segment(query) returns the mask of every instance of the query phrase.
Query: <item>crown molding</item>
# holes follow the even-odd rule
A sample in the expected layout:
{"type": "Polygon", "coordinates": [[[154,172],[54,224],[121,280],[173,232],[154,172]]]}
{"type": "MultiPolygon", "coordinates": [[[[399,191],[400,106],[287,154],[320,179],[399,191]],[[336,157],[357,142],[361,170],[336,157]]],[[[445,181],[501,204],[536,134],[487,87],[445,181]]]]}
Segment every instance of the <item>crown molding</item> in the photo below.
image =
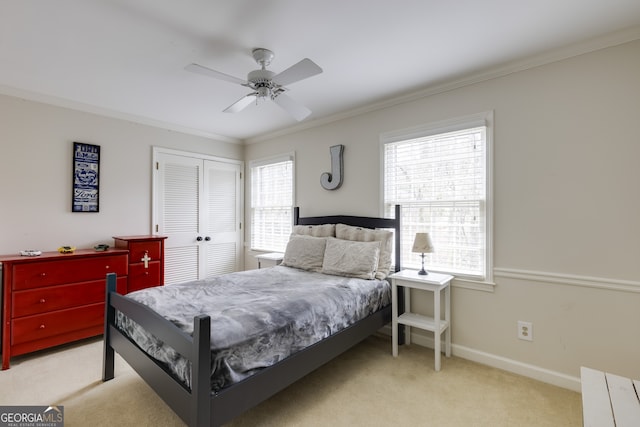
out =
{"type": "Polygon", "coordinates": [[[181,126],[171,123],[146,117],[109,109],[54,96],[39,93],[4,85],[0,85],[0,94],[10,96],[28,101],[37,102],[54,106],[97,115],[104,117],[122,120],[166,130],[173,131],[190,135],[203,137],[229,143],[242,144],[243,140],[226,136],[203,131],[196,129],[181,126]]]}

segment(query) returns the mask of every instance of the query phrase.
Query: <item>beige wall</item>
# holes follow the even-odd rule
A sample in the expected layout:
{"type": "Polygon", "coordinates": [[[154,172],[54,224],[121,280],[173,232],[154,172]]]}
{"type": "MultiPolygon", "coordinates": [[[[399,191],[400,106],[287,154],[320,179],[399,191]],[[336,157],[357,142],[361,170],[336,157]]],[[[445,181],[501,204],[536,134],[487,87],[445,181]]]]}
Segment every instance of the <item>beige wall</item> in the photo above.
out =
{"type": "MultiPolygon", "coordinates": [[[[291,151],[296,152],[296,201],[304,216],[335,213],[377,215],[380,211],[380,133],[487,111],[494,110],[494,225],[495,285],[494,293],[455,287],[453,293],[453,353],[576,389],[581,364],[640,379],[640,199],[637,192],[640,181],[640,134],[637,129],[640,111],[640,40],[493,79],[247,146],[245,161],[291,151]],[[344,143],[344,184],[336,191],[324,191],[319,182],[321,173],[330,170],[329,146],[344,143]],[[525,342],[516,338],[516,320],[533,321],[534,342],[525,342]]],[[[417,309],[428,311],[429,298],[417,294],[414,298],[417,309]]],[[[418,334],[417,341],[429,345],[429,338],[418,334]]]]}
{"type": "Polygon", "coordinates": [[[146,234],[151,232],[151,181],[152,145],[242,160],[244,150],[242,145],[226,143],[133,123],[0,95],[0,254],[13,254],[22,249],[54,250],[63,245],[89,248],[98,243],[114,244],[111,237],[115,235],[146,234]],[[74,141],[101,145],[100,192],[100,213],[71,213],[72,149],[74,141]]]}

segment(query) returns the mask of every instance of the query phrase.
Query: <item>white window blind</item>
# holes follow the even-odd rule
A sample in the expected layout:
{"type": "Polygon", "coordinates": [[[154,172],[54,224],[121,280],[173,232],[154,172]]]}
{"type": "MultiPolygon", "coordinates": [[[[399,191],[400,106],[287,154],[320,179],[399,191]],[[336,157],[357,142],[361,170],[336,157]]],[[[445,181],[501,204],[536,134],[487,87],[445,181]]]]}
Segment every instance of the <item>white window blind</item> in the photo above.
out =
{"type": "Polygon", "coordinates": [[[424,136],[417,136],[413,131],[406,140],[396,135],[387,141],[383,139],[384,199],[385,214],[393,215],[394,205],[401,204],[402,244],[401,250],[403,267],[420,268],[421,257],[411,252],[415,232],[429,232],[434,245],[434,252],[425,255],[425,266],[427,270],[441,271],[463,276],[485,279],[487,275],[487,129],[485,124],[478,126],[477,121],[470,127],[437,133],[424,132],[424,136]]]}
{"type": "Polygon", "coordinates": [[[251,249],[255,250],[274,251],[284,252],[292,229],[294,159],[292,154],[280,157],[251,163],[251,249]]]}

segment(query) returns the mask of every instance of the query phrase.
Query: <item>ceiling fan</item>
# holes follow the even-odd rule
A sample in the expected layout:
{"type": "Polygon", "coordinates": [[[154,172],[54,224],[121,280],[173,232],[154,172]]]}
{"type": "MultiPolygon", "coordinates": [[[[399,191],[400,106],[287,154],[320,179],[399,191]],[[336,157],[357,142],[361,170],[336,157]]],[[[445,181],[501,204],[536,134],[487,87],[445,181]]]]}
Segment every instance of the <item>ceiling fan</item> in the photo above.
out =
{"type": "Polygon", "coordinates": [[[311,113],[309,109],[284,93],[288,90],[285,86],[313,76],[322,72],[321,68],[307,57],[285,70],[277,74],[266,69],[274,57],[274,53],[268,49],[258,48],[252,50],[252,56],[262,68],[250,72],[245,80],[193,63],[186,66],[185,70],[248,87],[253,91],[228,107],[223,111],[234,113],[242,110],[249,105],[262,99],[270,99],[286,111],[297,120],[301,121],[311,113]]]}

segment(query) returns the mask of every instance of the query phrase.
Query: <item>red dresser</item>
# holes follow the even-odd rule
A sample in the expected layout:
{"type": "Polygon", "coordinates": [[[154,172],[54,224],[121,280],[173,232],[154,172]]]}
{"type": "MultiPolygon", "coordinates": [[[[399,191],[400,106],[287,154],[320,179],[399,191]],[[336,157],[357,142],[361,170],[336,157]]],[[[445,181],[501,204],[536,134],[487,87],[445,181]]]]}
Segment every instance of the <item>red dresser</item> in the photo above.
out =
{"type": "Polygon", "coordinates": [[[114,236],[115,247],[121,249],[125,249],[129,251],[129,260],[127,293],[146,288],[164,285],[164,242],[167,237],[154,235],[138,235],[134,236],[114,236]]]}
{"type": "Polygon", "coordinates": [[[128,250],[113,249],[102,252],[91,250],[78,250],[70,254],[61,254],[57,252],[46,252],[36,257],[14,256],[1,256],[3,292],[2,305],[2,369],[8,369],[11,357],[89,337],[103,334],[105,287],[105,277],[107,273],[117,273],[117,288],[120,293],[126,293],[128,268],[128,250]]]}

